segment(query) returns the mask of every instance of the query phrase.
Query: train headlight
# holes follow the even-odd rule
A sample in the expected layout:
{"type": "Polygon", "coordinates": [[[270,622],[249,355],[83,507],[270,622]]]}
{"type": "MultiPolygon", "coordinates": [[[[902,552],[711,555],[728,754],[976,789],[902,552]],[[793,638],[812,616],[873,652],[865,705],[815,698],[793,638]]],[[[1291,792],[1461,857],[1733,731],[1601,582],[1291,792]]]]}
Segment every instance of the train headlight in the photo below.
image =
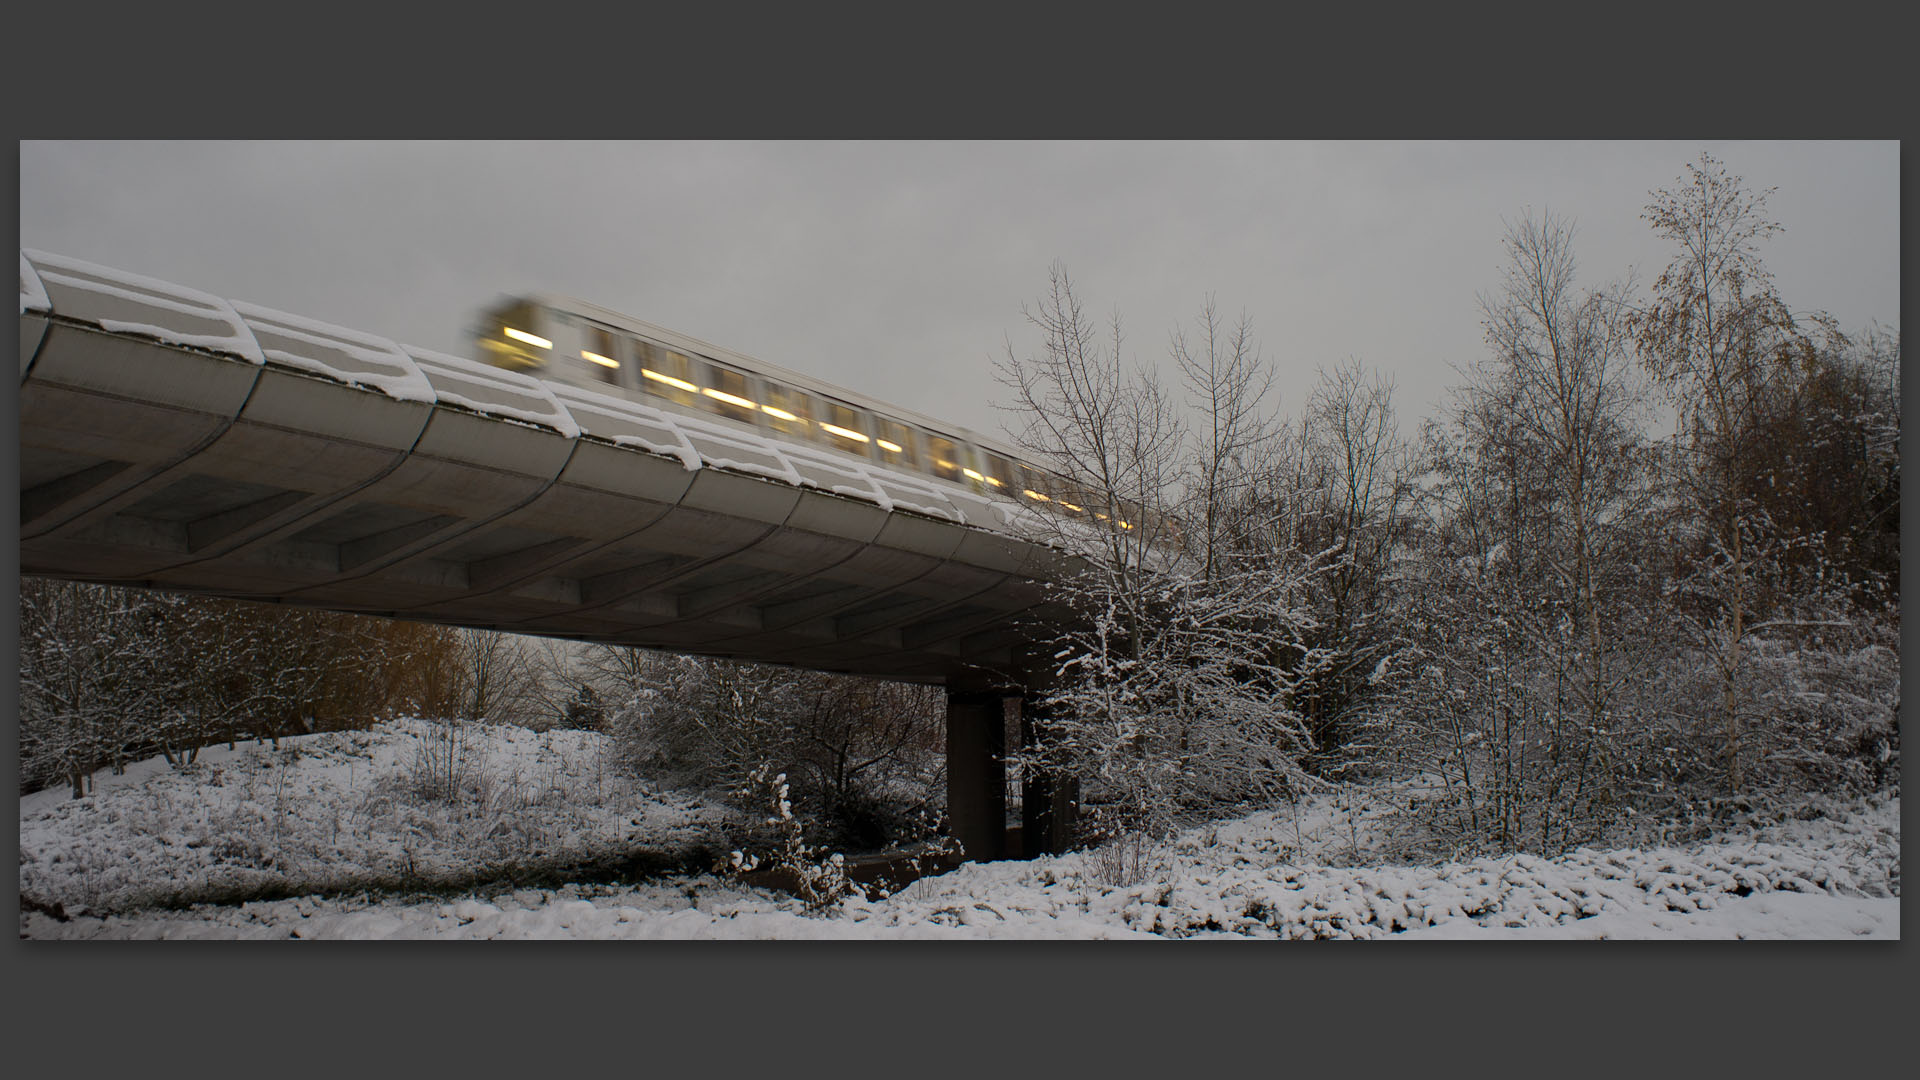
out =
{"type": "Polygon", "coordinates": [[[553,344],[550,340],[510,327],[504,327],[503,331],[506,336],[515,340],[543,349],[551,349],[553,344]]]}

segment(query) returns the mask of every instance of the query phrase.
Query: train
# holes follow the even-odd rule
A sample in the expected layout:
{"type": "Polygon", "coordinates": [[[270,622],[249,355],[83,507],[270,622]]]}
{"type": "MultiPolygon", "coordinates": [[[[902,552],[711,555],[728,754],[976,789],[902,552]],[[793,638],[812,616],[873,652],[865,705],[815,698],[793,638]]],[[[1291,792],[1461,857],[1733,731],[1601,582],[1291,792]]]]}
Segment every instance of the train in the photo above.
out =
{"type": "Polygon", "coordinates": [[[631,400],[650,407],[741,427],[777,441],[798,443],[901,472],[1107,528],[1134,530],[1148,520],[1148,512],[1128,500],[1106,500],[1084,485],[1024,461],[1005,443],[574,298],[542,294],[505,298],[484,310],[473,333],[482,359],[494,366],[631,400]]]}

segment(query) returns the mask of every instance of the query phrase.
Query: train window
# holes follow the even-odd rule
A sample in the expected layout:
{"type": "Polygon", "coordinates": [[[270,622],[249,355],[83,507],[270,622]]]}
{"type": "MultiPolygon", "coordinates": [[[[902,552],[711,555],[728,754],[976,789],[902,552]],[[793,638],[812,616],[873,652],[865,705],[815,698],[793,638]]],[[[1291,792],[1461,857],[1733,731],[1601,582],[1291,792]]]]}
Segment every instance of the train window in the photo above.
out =
{"type": "Polygon", "coordinates": [[[811,397],[803,392],[790,389],[773,382],[761,380],[763,402],[760,407],[763,414],[763,422],[773,431],[798,439],[814,439],[813,425],[814,411],[811,397]]]}
{"type": "Polygon", "coordinates": [[[989,491],[994,489],[994,485],[990,483],[986,474],[980,471],[979,466],[983,465],[984,452],[966,444],[961,444],[959,448],[961,453],[961,473],[967,480],[971,481],[976,490],[989,491]]]}
{"type": "Polygon", "coordinates": [[[915,469],[919,469],[919,461],[916,432],[905,424],[876,417],[878,436],[875,444],[880,453],[880,458],[885,464],[915,469]]]}
{"type": "Polygon", "coordinates": [[[617,356],[614,337],[610,331],[602,327],[588,326],[585,336],[586,346],[581,352],[581,361],[588,369],[591,376],[599,380],[616,386],[620,384],[619,374],[620,362],[617,356]]]}
{"type": "Polygon", "coordinates": [[[997,492],[1010,493],[1013,475],[1009,461],[997,454],[981,452],[984,472],[983,481],[997,492]]]}
{"type": "Polygon", "coordinates": [[[746,375],[710,362],[705,365],[707,385],[702,388],[702,406],[709,411],[731,420],[751,425],[755,424],[758,411],[757,404],[749,398],[746,375]]]}
{"type": "Polygon", "coordinates": [[[870,456],[870,437],[865,430],[865,415],[850,406],[823,400],[822,418],[819,422],[820,429],[828,436],[827,444],[836,449],[862,457],[870,456]]]}
{"type": "Polygon", "coordinates": [[[928,458],[928,468],[935,477],[956,482],[961,481],[963,467],[959,450],[955,442],[949,438],[929,433],[927,438],[928,458]]]}
{"type": "Polygon", "coordinates": [[[636,340],[635,346],[642,379],[640,385],[647,393],[684,405],[695,405],[698,386],[693,382],[690,359],[684,355],[649,342],[636,340]]]}
{"type": "Polygon", "coordinates": [[[1047,504],[1053,501],[1052,491],[1053,485],[1051,479],[1048,475],[1023,465],[1015,465],[1016,479],[1022,500],[1029,503],[1047,504]]]}
{"type": "Polygon", "coordinates": [[[1092,502],[1090,493],[1082,486],[1074,483],[1062,477],[1056,477],[1054,485],[1055,500],[1058,505],[1076,515],[1082,515],[1090,512],[1088,508],[1092,502]]]}

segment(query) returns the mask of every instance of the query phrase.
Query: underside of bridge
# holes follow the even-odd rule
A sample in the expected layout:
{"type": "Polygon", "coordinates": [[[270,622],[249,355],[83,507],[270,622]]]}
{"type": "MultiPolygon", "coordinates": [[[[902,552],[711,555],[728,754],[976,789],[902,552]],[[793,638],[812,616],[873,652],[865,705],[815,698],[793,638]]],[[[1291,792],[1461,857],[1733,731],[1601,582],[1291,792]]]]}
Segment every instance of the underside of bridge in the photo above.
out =
{"type": "MultiPolygon", "coordinates": [[[[153,281],[40,254],[22,259],[20,549],[22,574],[183,591],[946,685],[949,693],[950,816],[970,858],[1004,857],[1004,734],[989,719],[1031,683],[1017,657],[1038,626],[1056,619],[1041,583],[1061,567],[1059,552],[1008,533],[989,501],[660,411],[153,281]]],[[[1071,792],[1033,780],[1027,796],[1026,851],[1063,844],[1071,792]]]]}

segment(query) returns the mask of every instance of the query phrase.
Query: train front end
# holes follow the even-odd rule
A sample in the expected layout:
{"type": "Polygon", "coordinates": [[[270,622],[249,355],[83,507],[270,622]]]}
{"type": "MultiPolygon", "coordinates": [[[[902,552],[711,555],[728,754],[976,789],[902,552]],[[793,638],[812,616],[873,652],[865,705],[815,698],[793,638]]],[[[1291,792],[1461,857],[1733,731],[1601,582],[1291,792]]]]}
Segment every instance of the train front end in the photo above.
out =
{"type": "Polygon", "coordinates": [[[555,324],[546,308],[530,300],[516,299],[495,306],[484,312],[474,335],[483,360],[496,366],[545,378],[554,354],[555,324]]]}

